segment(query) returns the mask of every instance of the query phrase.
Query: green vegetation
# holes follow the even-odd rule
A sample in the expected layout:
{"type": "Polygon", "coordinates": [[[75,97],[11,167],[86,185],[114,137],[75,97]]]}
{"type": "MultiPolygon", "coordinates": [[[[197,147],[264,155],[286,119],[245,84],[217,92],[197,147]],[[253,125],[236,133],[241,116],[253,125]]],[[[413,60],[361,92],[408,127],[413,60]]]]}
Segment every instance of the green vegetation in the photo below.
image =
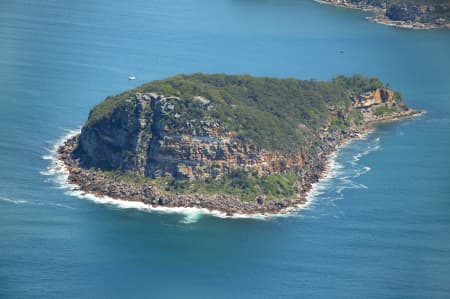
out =
{"type": "Polygon", "coordinates": [[[170,176],[154,179],[146,177],[133,173],[118,171],[102,171],[107,177],[116,181],[121,181],[140,186],[144,184],[150,184],[158,186],[164,192],[171,194],[181,194],[194,193],[209,194],[222,193],[236,196],[245,201],[254,201],[259,195],[264,195],[266,200],[278,199],[291,197],[298,193],[298,186],[300,179],[297,175],[291,174],[276,174],[259,176],[242,170],[236,170],[215,180],[209,178],[203,181],[197,181],[177,180],[170,176]]]}
{"type": "MultiPolygon", "coordinates": [[[[104,119],[108,122],[112,113],[135,112],[135,102],[128,99],[136,93],[156,93],[162,95],[180,97],[152,103],[153,108],[146,108],[143,115],[151,122],[158,116],[158,126],[164,127],[164,133],[176,136],[196,132],[196,136],[208,136],[201,131],[209,129],[202,124],[211,120],[217,130],[231,130],[236,142],[256,144],[261,148],[286,154],[296,153],[301,149],[313,155],[322,142],[318,133],[320,129],[326,127],[330,130],[344,130],[355,124],[360,124],[363,119],[361,111],[354,108],[353,99],[366,92],[387,87],[378,79],[356,75],[349,77],[339,76],[330,81],[324,82],[312,80],[282,79],[220,74],[210,75],[200,74],[180,75],[163,80],[154,81],[118,95],[109,97],[93,109],[85,126],[93,126],[104,119]],[[211,101],[200,101],[196,96],[201,96],[211,101]],[[162,107],[169,110],[156,110],[155,105],[162,107]]],[[[254,201],[261,195],[266,200],[294,197],[298,193],[300,181],[299,172],[267,175],[260,175],[240,169],[212,178],[201,180],[181,180],[168,176],[154,179],[131,172],[113,171],[102,171],[108,178],[135,185],[152,184],[164,193],[173,194],[210,194],[221,193],[236,196],[245,201],[254,201]]],[[[400,93],[395,92],[396,108],[376,107],[375,115],[380,115],[404,108],[400,93]]],[[[136,153],[124,148],[120,156],[127,161],[134,162],[136,153]]],[[[139,137],[149,140],[153,131],[146,130],[139,137]]],[[[217,164],[213,164],[211,170],[221,167],[217,164]]],[[[308,171],[308,165],[304,165],[304,170],[308,171]]]]}
{"type": "MultiPolygon", "coordinates": [[[[136,92],[153,92],[166,95],[174,95],[184,99],[177,107],[185,117],[194,119],[208,117],[219,120],[226,127],[236,133],[238,141],[244,143],[254,143],[265,149],[286,152],[297,151],[300,147],[309,148],[313,143],[316,136],[314,132],[320,127],[326,124],[332,124],[332,128],[341,129],[347,127],[353,122],[358,121],[359,116],[354,113],[343,113],[337,118],[328,113],[330,105],[345,112],[351,104],[351,96],[360,94],[384,86],[380,80],[356,75],[349,77],[340,76],[330,81],[324,82],[312,80],[283,79],[260,77],[253,77],[245,75],[228,75],[220,74],[208,75],[199,73],[190,75],[179,75],[163,80],[154,81],[118,95],[109,97],[91,111],[86,127],[91,125],[110,113],[136,92]],[[191,99],[195,96],[202,96],[212,101],[211,109],[202,108],[191,99]]],[[[172,117],[169,127],[176,130],[182,127],[184,120],[177,120],[172,117]]]]}
{"type": "Polygon", "coordinates": [[[254,200],[260,195],[264,195],[267,200],[291,197],[298,193],[298,189],[299,177],[293,174],[277,174],[258,176],[242,170],[236,170],[216,180],[208,179],[204,181],[198,181],[193,183],[190,190],[196,192],[213,194],[219,192],[236,196],[245,201],[250,201],[254,200]]]}
{"type": "Polygon", "coordinates": [[[108,171],[101,169],[97,169],[96,171],[100,172],[106,176],[106,177],[115,181],[123,181],[131,184],[138,185],[142,185],[146,183],[152,183],[153,180],[147,177],[138,175],[138,174],[131,172],[126,172],[118,170],[114,170],[108,171]]]}
{"type": "Polygon", "coordinates": [[[375,110],[374,114],[378,116],[388,113],[391,113],[395,111],[396,110],[390,107],[377,107],[375,110]]]}

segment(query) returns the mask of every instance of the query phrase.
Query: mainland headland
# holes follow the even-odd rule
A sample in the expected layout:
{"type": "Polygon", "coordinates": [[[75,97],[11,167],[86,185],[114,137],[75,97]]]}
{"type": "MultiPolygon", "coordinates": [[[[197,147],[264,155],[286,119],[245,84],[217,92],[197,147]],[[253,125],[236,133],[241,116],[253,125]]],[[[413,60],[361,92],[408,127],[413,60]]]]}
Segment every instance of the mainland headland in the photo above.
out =
{"type": "Polygon", "coordinates": [[[306,202],[307,193],[326,171],[329,157],[339,145],[366,132],[375,123],[409,117],[421,113],[407,107],[399,94],[376,78],[368,78],[358,75],[347,77],[341,76],[329,81],[266,78],[243,75],[205,74],[179,75],[163,80],[154,81],[115,96],[109,97],[92,109],[80,134],[65,141],[58,149],[58,156],[68,171],[68,181],[84,192],[124,200],[141,202],[156,207],[194,207],[220,211],[228,214],[272,214],[285,212],[306,202]]]}
{"type": "Polygon", "coordinates": [[[450,29],[450,0],[314,0],[318,3],[331,4],[336,6],[363,10],[374,14],[367,19],[386,25],[405,28],[418,29],[450,29]]]}

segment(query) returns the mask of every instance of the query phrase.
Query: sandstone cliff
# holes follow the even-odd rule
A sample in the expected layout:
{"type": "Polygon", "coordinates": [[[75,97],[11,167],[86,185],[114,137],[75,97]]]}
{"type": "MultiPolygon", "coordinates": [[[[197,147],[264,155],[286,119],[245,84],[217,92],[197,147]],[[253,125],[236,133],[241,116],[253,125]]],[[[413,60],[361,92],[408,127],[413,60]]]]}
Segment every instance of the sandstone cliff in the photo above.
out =
{"type": "Polygon", "coordinates": [[[415,114],[402,101],[399,94],[384,86],[378,79],[359,76],[346,77],[340,76],[329,82],[305,81],[289,79],[256,78],[248,76],[239,76],[195,74],[178,76],[160,81],[155,81],[119,95],[108,98],[93,109],[80,135],[69,141],[60,149],[60,157],[69,168],[71,181],[87,191],[132,200],[140,200],[154,205],[177,206],[197,206],[235,212],[274,212],[304,201],[306,193],[326,168],[326,157],[342,142],[357,135],[373,122],[415,114]]]}
{"type": "Polygon", "coordinates": [[[172,96],[165,96],[152,93],[145,94],[135,93],[114,109],[111,114],[83,128],[75,155],[85,167],[96,167],[107,170],[118,170],[131,172],[153,178],[164,176],[171,176],[178,179],[204,179],[210,177],[214,178],[236,169],[257,172],[259,175],[292,171],[299,173],[306,158],[306,151],[300,151],[295,155],[265,150],[254,144],[242,144],[235,138],[235,134],[218,120],[203,113],[214,106],[211,101],[202,97],[195,97],[188,99],[172,96]],[[195,118],[190,118],[186,110],[195,111],[195,118]]]}

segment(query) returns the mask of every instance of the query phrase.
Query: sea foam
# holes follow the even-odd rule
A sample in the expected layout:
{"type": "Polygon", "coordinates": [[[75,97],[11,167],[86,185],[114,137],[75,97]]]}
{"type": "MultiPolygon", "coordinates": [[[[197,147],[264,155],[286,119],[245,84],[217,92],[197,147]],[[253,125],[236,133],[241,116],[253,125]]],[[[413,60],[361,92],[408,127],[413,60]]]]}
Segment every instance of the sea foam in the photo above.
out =
{"type": "Polygon", "coordinates": [[[12,198],[3,196],[0,196],[0,201],[1,201],[18,205],[19,204],[24,204],[28,203],[28,201],[23,199],[12,198]]]}

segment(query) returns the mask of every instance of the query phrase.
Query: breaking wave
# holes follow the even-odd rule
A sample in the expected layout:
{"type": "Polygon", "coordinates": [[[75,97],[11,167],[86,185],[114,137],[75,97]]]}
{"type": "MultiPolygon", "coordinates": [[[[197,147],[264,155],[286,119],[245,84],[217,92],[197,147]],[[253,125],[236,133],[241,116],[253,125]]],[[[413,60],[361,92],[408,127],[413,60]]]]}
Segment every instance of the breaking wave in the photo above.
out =
{"type": "Polygon", "coordinates": [[[28,203],[28,201],[23,199],[12,198],[3,196],[0,196],[0,201],[6,202],[9,203],[18,205],[20,204],[24,204],[28,203]]]}
{"type": "MultiPolygon", "coordinates": [[[[337,207],[337,201],[344,199],[344,191],[350,189],[360,189],[364,190],[370,187],[357,181],[359,177],[371,172],[371,166],[361,164],[361,159],[366,156],[382,149],[380,143],[380,137],[370,138],[371,132],[362,136],[347,143],[340,147],[330,161],[331,163],[327,176],[316,184],[313,189],[319,190],[315,192],[311,192],[310,196],[312,196],[311,200],[315,200],[316,196],[320,195],[319,202],[323,202],[325,206],[337,207]]],[[[340,218],[336,214],[335,217],[340,218]]]]}
{"type": "Polygon", "coordinates": [[[69,205],[61,203],[55,203],[55,204],[44,202],[39,201],[27,200],[19,198],[14,198],[6,196],[0,196],[0,202],[11,203],[9,204],[20,205],[41,206],[50,207],[48,206],[53,206],[59,208],[71,209],[75,209],[75,208],[69,205]]]}

